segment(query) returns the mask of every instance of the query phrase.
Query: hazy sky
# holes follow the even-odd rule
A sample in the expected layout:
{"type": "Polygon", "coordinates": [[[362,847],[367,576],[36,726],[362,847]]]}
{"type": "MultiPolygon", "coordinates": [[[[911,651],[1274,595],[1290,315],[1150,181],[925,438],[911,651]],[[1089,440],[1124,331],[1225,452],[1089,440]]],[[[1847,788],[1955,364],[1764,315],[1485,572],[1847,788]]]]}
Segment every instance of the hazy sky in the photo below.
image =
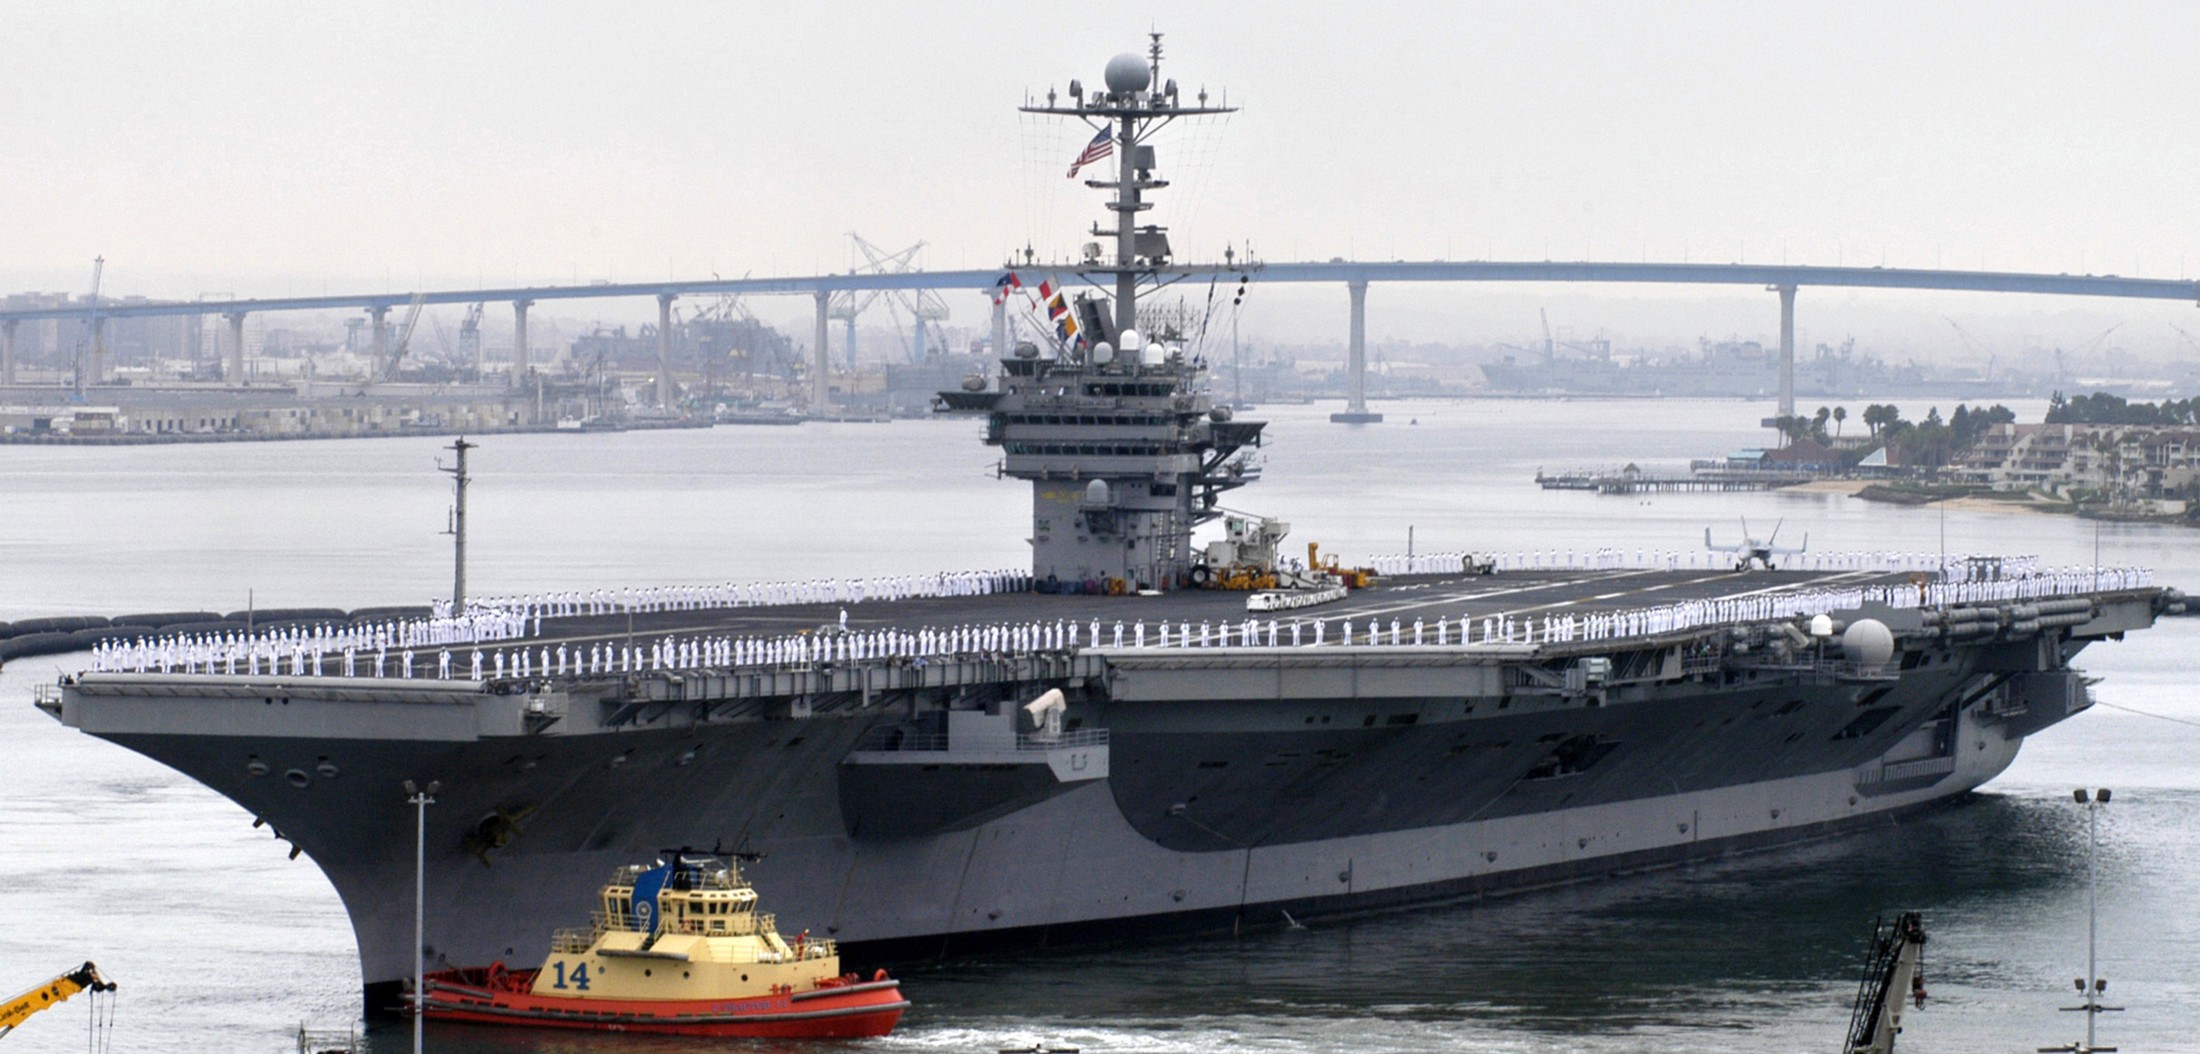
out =
{"type": "MultiPolygon", "coordinates": [[[[1062,177],[1085,132],[1019,117],[1016,102],[1075,76],[1096,84],[1109,54],[1140,48],[1150,25],[1168,32],[1164,74],[1245,106],[1228,124],[1186,128],[1161,140],[1162,209],[1184,258],[1248,242],[1266,257],[1776,260],[2177,276],[2200,268],[2198,4],[1837,3],[1201,4],[128,3],[102,5],[0,0],[1,289],[80,289],[103,253],[113,291],[180,296],[845,270],[851,229],[893,249],[923,239],[931,266],[986,266],[1017,246],[1067,252],[1098,213],[1097,197],[1062,177]]],[[[1376,291],[1371,330],[1414,340],[1523,335],[1548,301],[1577,332],[1607,327],[1651,341],[1771,327],[1770,295],[1615,288],[1475,289],[1376,291]]],[[[1955,345],[1942,313],[1985,333],[2076,342],[2111,321],[2170,346],[2170,321],[2200,332],[2191,306],[1804,291],[1804,339],[1875,328],[1955,345]]],[[[1343,324],[1342,290],[1272,290],[1247,317],[1277,339],[1343,324]]]]}

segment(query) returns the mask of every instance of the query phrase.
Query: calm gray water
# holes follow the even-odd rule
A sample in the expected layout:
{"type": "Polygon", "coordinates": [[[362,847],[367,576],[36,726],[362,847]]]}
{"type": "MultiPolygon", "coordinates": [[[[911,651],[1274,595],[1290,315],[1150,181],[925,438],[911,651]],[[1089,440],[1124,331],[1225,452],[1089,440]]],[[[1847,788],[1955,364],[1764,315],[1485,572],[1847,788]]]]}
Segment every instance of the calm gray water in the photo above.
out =
{"type": "MultiPolygon", "coordinates": [[[[1926,912],[1931,1005],[1908,1020],[1904,1051],[2023,1051],[2080,1037],[2080,1015],[2057,1013],[2084,961],[2084,825],[2071,786],[2116,787],[2101,833],[2102,971],[2126,1013],[2105,1017],[2103,1038],[2127,1050],[2199,1050],[2200,996],[2200,732],[2199,717],[2200,619],[2179,621],[2084,656],[2104,705],[2031,741],[2014,767],[1974,801],[1921,820],[1792,850],[1606,883],[1244,938],[962,962],[906,974],[917,1007],[878,1051],[982,1051],[1039,1040],[1097,1051],[1834,1050],[1841,1040],[1864,932],[1874,914],[1907,908],[1926,912]]],[[[299,1021],[338,1026],[356,1014],[358,979],[346,917],[320,873],[226,801],[147,760],[62,728],[28,706],[32,686],[75,660],[62,656],[11,663],[0,685],[0,995],[91,957],[120,982],[116,1051],[281,1051],[299,1021]]],[[[1027,513],[1024,487],[998,479],[970,421],[495,438],[474,454],[472,582],[482,592],[1020,565],[1027,513]]],[[[1725,401],[1487,401],[1392,404],[1385,426],[1349,430],[1326,423],[1331,406],[1274,408],[1266,481],[1232,496],[1239,506],[1289,519],[1294,537],[1349,555],[1403,550],[1409,525],[1422,548],[1692,547],[1708,525],[1731,537],[1741,516],[1827,548],[1972,549],[2090,561],[2095,525],[2061,517],[1891,508],[1825,495],[1763,494],[1618,498],[1542,493],[1529,480],[1536,469],[1633,461],[1673,465],[1760,441],[1760,406],[1725,401]]],[[[439,440],[377,440],[122,449],[0,448],[0,616],[243,607],[416,603],[448,589],[447,484],[433,469],[439,440]]],[[[2097,535],[2106,561],[2155,565],[2170,584],[2200,586],[2200,534],[2173,528],[2111,525],[2097,535]]],[[[436,1028],[429,1047],[444,1051],[674,1051],[695,1043],[436,1028]]],[[[10,1054],[83,1050],[86,1015],[72,1003],[5,1039],[10,1054]]],[[[403,1028],[377,1032],[376,1050],[406,1050],[403,1028]]]]}

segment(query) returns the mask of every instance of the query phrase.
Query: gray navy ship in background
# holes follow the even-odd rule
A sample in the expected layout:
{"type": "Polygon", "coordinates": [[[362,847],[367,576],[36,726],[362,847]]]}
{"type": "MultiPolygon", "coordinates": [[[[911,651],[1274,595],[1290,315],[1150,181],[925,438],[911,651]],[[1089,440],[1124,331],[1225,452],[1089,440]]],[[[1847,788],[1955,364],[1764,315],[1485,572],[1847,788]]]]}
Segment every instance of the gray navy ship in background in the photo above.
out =
{"type": "Polygon", "coordinates": [[[1781,614],[1780,596],[1924,595],[1932,581],[1871,568],[1501,567],[1469,557],[1356,585],[1278,554],[1282,525],[1224,511],[1220,496],[1254,481],[1263,426],[1213,405],[1193,336],[1141,317],[1140,291],[1186,273],[1234,279],[1242,268],[1175,266],[1144,196],[1162,186],[1151,135],[1176,118],[1225,112],[1162,78],[1158,36],[1149,56],[1117,56],[1101,88],[1026,108],[1094,125],[1109,148],[1113,248],[1068,269],[1097,291],[1062,299],[1061,341],[1002,354],[998,374],[940,394],[942,411],[980,416],[1005,474],[1032,486],[1031,567],[1017,590],[901,599],[555,614],[511,647],[588,649],[608,640],[836,638],[903,641],[883,650],[728,660],[723,648],[650,668],[451,678],[424,654],[413,677],[84,672],[39,700],[58,720],[179,769],[266,821],[325,871],[354,923],[370,1009],[389,1008],[412,965],[413,810],[402,805],[401,781],[441,783],[425,822],[428,961],[463,968],[532,958],[612,870],[679,846],[738,854],[793,928],[836,938],[853,965],[1094,938],[1221,932],[1593,878],[1822,836],[1956,798],[2004,770],[2026,736],[2089,705],[2072,657],[2091,642],[2146,627],[2178,597],[2132,582],[2059,594],[1781,614]],[[929,644],[980,625],[1026,627],[978,646],[929,644]],[[1734,616],[1663,622],[1630,613],[1689,605],[1734,616]],[[1195,546],[1193,529],[1219,519],[1226,538],[1195,546]],[[1550,631],[1605,617],[1609,632],[1550,631]]]}
{"type": "MultiPolygon", "coordinates": [[[[1718,398],[1772,398],[1779,390],[1779,352],[1752,340],[1701,341],[1695,356],[1672,355],[1654,360],[1618,361],[1608,341],[1601,338],[1583,342],[1549,342],[1531,359],[1512,354],[1478,367],[1491,390],[1506,393],[1581,396],[1640,396],[1718,398]]],[[[1853,339],[1838,347],[1822,344],[1809,356],[1798,355],[1793,369],[1796,396],[1807,399],[1924,398],[1975,399],[2020,397],[2038,394],[2040,380],[2027,375],[1973,376],[1943,375],[1916,364],[1892,365],[1855,348],[1853,339]]]]}

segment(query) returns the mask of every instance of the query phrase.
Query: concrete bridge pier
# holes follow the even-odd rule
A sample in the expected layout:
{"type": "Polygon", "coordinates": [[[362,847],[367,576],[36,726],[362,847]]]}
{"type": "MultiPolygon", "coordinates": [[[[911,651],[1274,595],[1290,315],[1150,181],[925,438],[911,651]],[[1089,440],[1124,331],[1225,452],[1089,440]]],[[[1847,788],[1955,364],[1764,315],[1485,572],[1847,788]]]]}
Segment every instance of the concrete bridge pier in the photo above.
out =
{"type": "Polygon", "coordinates": [[[19,320],[10,319],[0,322],[0,384],[11,385],[16,384],[17,329],[19,320]]]}
{"type": "Polygon", "coordinates": [[[1795,365],[1794,310],[1797,287],[1792,284],[1773,286],[1779,297],[1780,311],[1778,398],[1778,416],[1792,417],[1795,413],[1794,370],[1795,365]]]}
{"type": "Polygon", "coordinates": [[[823,413],[829,407],[829,361],[827,343],[828,337],[830,293],[820,288],[815,294],[815,322],[810,401],[810,413],[823,413]]]}
{"type": "Polygon", "coordinates": [[[228,342],[225,369],[225,379],[228,384],[240,386],[251,383],[246,375],[245,354],[245,330],[246,312],[238,311],[224,313],[223,317],[228,324],[228,342]]]}
{"type": "Polygon", "coordinates": [[[106,378],[106,357],[105,334],[107,318],[101,317],[92,320],[90,339],[91,348],[90,355],[89,383],[94,384],[102,383],[106,378]]]}
{"type": "Polygon", "coordinates": [[[1365,305],[1368,283],[1364,280],[1352,280],[1347,283],[1350,297],[1350,321],[1347,370],[1351,389],[1346,411],[1330,415],[1333,423],[1363,424],[1381,422],[1383,414],[1369,412],[1366,407],[1365,392],[1366,359],[1365,348],[1365,305]]]}
{"type": "Polygon", "coordinates": [[[674,394],[672,379],[672,324],[671,305],[676,298],[676,294],[661,294],[656,297],[658,304],[658,368],[656,382],[656,401],[660,409],[669,411],[673,408],[674,394]]]}
{"type": "Polygon", "coordinates": [[[389,307],[385,305],[378,305],[367,308],[372,326],[372,363],[370,377],[379,379],[381,371],[385,369],[389,353],[389,333],[387,319],[389,307]]]}
{"type": "Polygon", "coordinates": [[[515,387],[521,384],[531,368],[527,322],[532,300],[520,299],[513,301],[514,314],[514,346],[511,372],[507,385],[515,387]]]}

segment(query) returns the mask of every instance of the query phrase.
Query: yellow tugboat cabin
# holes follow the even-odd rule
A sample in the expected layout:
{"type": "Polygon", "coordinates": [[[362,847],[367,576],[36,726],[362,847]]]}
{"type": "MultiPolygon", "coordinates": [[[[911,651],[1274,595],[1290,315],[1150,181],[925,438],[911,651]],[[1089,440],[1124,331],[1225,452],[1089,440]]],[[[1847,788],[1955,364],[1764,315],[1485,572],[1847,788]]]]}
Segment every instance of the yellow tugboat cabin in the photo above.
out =
{"type": "Polygon", "coordinates": [[[647,1000],[722,999],[810,988],[818,978],[840,974],[836,943],[799,935],[790,942],[777,932],[774,915],[757,911],[758,898],[732,861],[690,860],[675,856],[670,865],[622,867],[605,887],[591,928],[562,930],[554,934],[551,953],[531,985],[534,995],[647,1000]]]}

